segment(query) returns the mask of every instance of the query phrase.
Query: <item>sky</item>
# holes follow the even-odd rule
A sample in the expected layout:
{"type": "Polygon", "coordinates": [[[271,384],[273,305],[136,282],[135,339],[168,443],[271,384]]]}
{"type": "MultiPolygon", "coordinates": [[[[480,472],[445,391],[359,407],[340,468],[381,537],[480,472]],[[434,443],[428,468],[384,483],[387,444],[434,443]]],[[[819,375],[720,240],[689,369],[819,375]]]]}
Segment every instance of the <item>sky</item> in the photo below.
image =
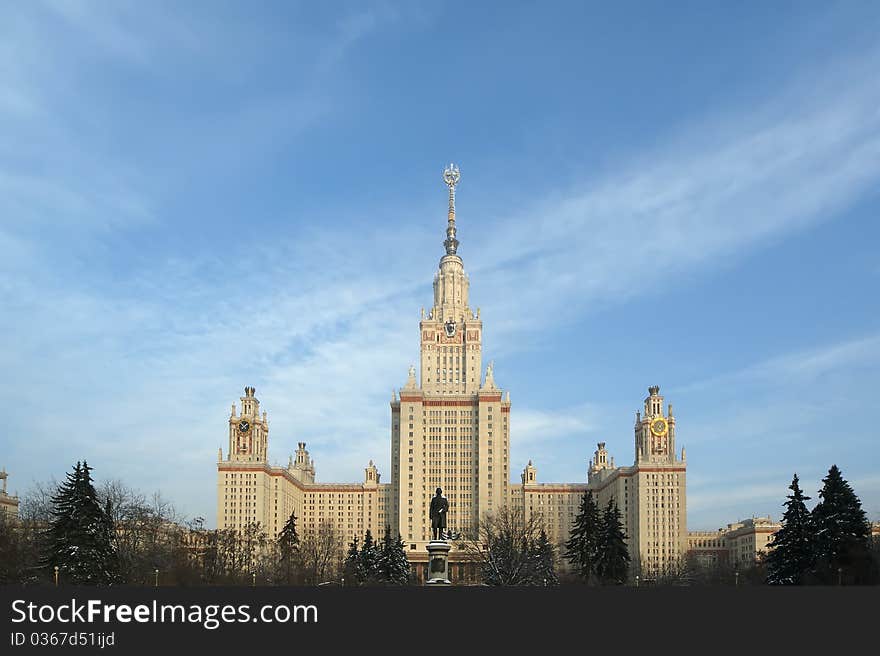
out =
{"type": "Polygon", "coordinates": [[[432,303],[431,281],[443,251],[447,195],[440,176],[449,161],[462,168],[457,197],[459,251],[469,275],[471,306],[482,308],[484,363],[494,359],[496,383],[511,393],[511,467],[515,481],[530,458],[541,482],[581,482],[599,440],[620,465],[633,463],[633,418],[652,384],[675,406],[677,445],[687,447],[689,529],[714,529],[753,515],[779,518],[793,473],[813,500],[830,465],[838,464],[872,520],[880,520],[880,453],[876,419],[880,389],[880,41],[880,4],[869,2],[370,3],[98,2],[0,2],[0,289],[4,312],[0,357],[0,396],[5,406],[0,452],[12,493],[64,475],[77,460],[88,459],[97,479],[119,479],[148,494],[159,489],[183,516],[215,522],[217,449],[227,449],[228,413],[247,385],[254,386],[270,421],[269,461],[281,463],[305,440],[322,482],[358,482],[370,458],[390,480],[390,390],[401,387],[418,358],[420,309],[432,303]]]}

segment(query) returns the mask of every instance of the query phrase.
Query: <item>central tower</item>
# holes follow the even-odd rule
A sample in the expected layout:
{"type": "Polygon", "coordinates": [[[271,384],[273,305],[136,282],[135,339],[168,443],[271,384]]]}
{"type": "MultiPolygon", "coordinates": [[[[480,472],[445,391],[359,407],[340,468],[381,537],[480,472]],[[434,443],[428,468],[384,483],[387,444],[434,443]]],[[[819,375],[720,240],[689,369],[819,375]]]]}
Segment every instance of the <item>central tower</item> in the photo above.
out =
{"type": "Polygon", "coordinates": [[[482,320],[469,306],[469,282],[458,249],[455,200],[455,192],[461,178],[460,169],[451,163],[442,174],[449,193],[445,249],[433,282],[433,305],[427,315],[422,308],[420,324],[420,375],[417,381],[415,367],[411,367],[406,385],[392,396],[392,479],[388,515],[406,542],[419,549],[430,539],[429,502],[438,486],[449,500],[448,528],[458,531],[473,531],[484,513],[496,510],[507,502],[509,491],[509,396],[502,401],[502,390],[496,386],[491,364],[482,380],[482,320]]]}

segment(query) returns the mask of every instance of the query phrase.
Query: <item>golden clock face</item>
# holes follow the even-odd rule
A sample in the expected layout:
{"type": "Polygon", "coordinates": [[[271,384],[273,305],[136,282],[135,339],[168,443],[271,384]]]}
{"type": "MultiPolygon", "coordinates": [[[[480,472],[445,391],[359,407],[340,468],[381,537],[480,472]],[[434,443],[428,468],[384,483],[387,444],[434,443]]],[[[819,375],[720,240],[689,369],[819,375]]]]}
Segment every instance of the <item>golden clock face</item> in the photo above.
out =
{"type": "Polygon", "coordinates": [[[651,432],[657,436],[662,436],[666,434],[668,430],[668,424],[665,418],[659,417],[653,420],[650,425],[651,432]]]}

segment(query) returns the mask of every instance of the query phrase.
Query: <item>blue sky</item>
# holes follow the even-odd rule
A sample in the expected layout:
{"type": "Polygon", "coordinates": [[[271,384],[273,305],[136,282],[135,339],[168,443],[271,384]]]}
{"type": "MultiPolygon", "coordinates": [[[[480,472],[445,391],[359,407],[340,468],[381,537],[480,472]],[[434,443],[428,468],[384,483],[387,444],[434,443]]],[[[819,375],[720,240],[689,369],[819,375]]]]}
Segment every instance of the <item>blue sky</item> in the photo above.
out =
{"type": "Polygon", "coordinates": [[[688,528],[711,529],[757,513],[778,516],[793,472],[813,497],[828,466],[838,464],[874,520],[880,519],[880,455],[875,418],[880,390],[880,75],[880,8],[874,3],[472,3],[307,3],[11,2],[0,5],[0,280],[5,316],[0,354],[0,391],[6,407],[0,454],[14,491],[62,475],[76,459],[88,458],[98,477],[116,477],[148,492],[160,489],[182,514],[215,520],[215,453],[226,446],[227,412],[245,385],[254,385],[271,422],[270,460],[284,462],[299,440],[307,441],[322,481],[359,481],[370,457],[389,475],[389,398],[418,357],[418,308],[431,304],[431,281],[443,248],[446,196],[439,175],[449,160],[462,166],[458,205],[460,251],[471,278],[471,305],[482,307],[485,358],[494,359],[496,382],[511,392],[513,475],[533,458],[541,481],[582,481],[596,442],[605,440],[618,465],[632,462],[632,421],[650,384],[658,384],[675,409],[679,443],[688,449],[688,528]]]}

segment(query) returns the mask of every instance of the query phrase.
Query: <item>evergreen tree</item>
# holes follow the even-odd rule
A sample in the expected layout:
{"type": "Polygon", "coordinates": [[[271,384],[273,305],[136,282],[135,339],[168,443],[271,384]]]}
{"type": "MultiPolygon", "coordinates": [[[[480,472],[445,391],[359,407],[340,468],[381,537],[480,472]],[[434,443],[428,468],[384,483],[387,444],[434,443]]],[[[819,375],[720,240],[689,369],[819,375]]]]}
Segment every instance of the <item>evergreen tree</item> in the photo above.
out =
{"type": "Polygon", "coordinates": [[[102,585],[112,584],[116,580],[117,560],[112,537],[114,529],[111,517],[99,504],[90,473],[91,469],[84,460],[75,466],[52,498],[52,514],[47,537],[47,550],[43,564],[50,568],[58,567],[61,580],[75,584],[102,585]]]}
{"type": "Polygon", "coordinates": [[[581,501],[578,514],[573,523],[569,538],[566,542],[564,556],[574,567],[576,573],[585,583],[592,583],[595,577],[595,563],[597,552],[600,524],[599,511],[590,490],[586,490],[581,501]]]}
{"type": "Polygon", "coordinates": [[[836,465],[832,465],[823,481],[823,488],[819,492],[820,500],[811,513],[811,521],[815,537],[815,558],[814,574],[817,581],[824,584],[836,584],[843,581],[854,583],[867,583],[872,579],[870,545],[870,528],[860,501],[836,465]]]}
{"type": "Polygon", "coordinates": [[[277,538],[277,545],[280,557],[280,562],[284,576],[285,583],[290,584],[291,578],[299,548],[299,537],[296,528],[296,517],[293,511],[277,538]]]}
{"type": "Polygon", "coordinates": [[[405,551],[405,545],[399,533],[396,540],[392,539],[390,526],[386,526],[385,534],[381,543],[377,567],[378,580],[383,583],[393,585],[405,585],[409,582],[410,568],[405,551]]]}
{"type": "Polygon", "coordinates": [[[626,582],[628,575],[630,558],[625,540],[626,536],[621,522],[619,509],[613,499],[609,499],[601,520],[595,565],[596,576],[601,583],[621,585],[626,582]]]}
{"type": "Polygon", "coordinates": [[[405,585],[409,584],[411,575],[411,568],[409,560],[406,554],[406,544],[398,531],[398,536],[394,544],[391,552],[392,556],[391,560],[392,564],[389,570],[390,576],[389,580],[394,584],[399,585],[405,585]]]}
{"type": "Polygon", "coordinates": [[[368,528],[364,538],[364,542],[359,554],[359,560],[363,573],[363,583],[368,585],[378,583],[378,573],[379,551],[370,530],[368,528]]]}
{"type": "Polygon", "coordinates": [[[343,578],[348,581],[348,585],[357,586],[362,585],[365,577],[358,548],[358,538],[355,536],[350,544],[344,563],[343,572],[343,578]]]}
{"type": "Polygon", "coordinates": [[[811,498],[803,495],[798,478],[796,473],[789,488],[791,492],[784,505],[786,508],[781,521],[782,526],[773,536],[768,546],[769,550],[764,561],[767,567],[766,583],[777,585],[798,585],[804,583],[804,579],[814,564],[814,542],[810,515],[804,502],[811,498]]]}
{"type": "Polygon", "coordinates": [[[534,584],[541,586],[553,586],[558,585],[558,578],[555,567],[555,548],[546,535],[546,531],[542,528],[539,536],[532,547],[532,555],[534,578],[534,584]]]}

